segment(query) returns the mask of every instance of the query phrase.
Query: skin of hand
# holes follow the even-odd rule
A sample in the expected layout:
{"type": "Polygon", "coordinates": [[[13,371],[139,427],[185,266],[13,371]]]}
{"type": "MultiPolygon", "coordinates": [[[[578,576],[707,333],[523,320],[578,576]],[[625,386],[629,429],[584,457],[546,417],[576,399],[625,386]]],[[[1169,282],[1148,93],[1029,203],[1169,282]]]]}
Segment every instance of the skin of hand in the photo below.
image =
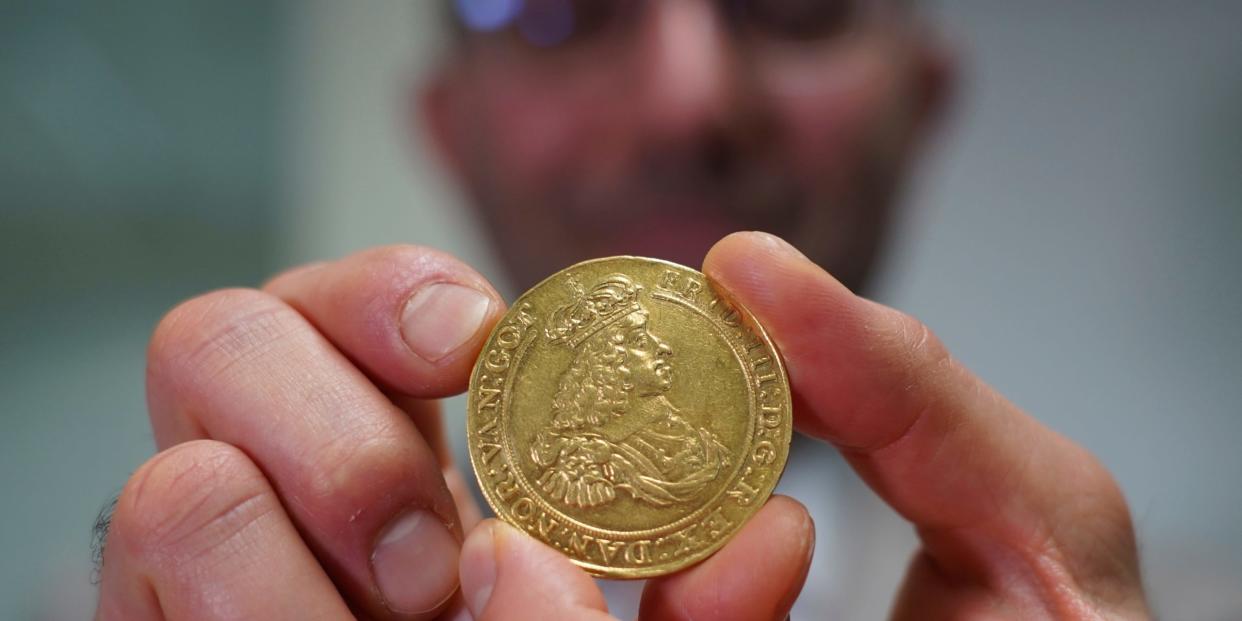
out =
{"type": "Polygon", "coordinates": [[[763,233],[738,233],[716,244],[705,259],[704,272],[757,317],[777,344],[786,361],[795,398],[795,425],[799,431],[835,445],[871,489],[914,526],[921,540],[894,606],[894,619],[1140,619],[1150,617],[1141,581],[1135,536],[1128,508],[1115,480],[1091,454],[1017,409],[955,360],[926,326],[905,314],[857,296],[783,240],[763,233]]]}
{"type": "MultiPolygon", "coordinates": [[[[800,431],[833,444],[876,493],[913,524],[921,540],[892,611],[895,620],[984,619],[1142,619],[1150,617],[1141,582],[1134,534],[1127,506],[1113,478],[1089,453],[1020,412],[953,359],[928,328],[907,315],[857,296],[783,240],[765,233],[738,233],[715,244],[704,262],[704,272],[763,324],[785,357],[795,395],[795,424],[800,431]]],[[[463,595],[470,610],[480,619],[606,619],[603,601],[593,584],[559,555],[507,526],[490,520],[467,537],[461,562],[463,595]]],[[[800,530],[793,511],[773,515],[788,499],[774,498],[738,538],[699,567],[649,587],[642,603],[642,618],[698,620],[779,618],[785,607],[747,610],[735,591],[795,566],[788,543],[770,549],[765,540],[787,529],[800,530]]]]}
{"type": "MultiPolygon", "coordinates": [[[[132,475],[118,499],[104,547],[97,620],[214,619],[469,619],[604,619],[604,599],[589,577],[560,554],[493,520],[484,523],[449,452],[436,398],[461,392],[488,332],[505,310],[499,295],[478,273],[450,256],[424,248],[399,245],[288,271],[259,290],[235,289],[209,293],[181,304],[159,322],[148,349],[147,391],[150,418],[159,452],[132,475]]],[[[798,502],[777,496],[719,554],[684,573],[648,582],[642,619],[784,619],[800,590],[810,562],[815,533],[808,513],[798,502]]]]}
{"type": "MultiPolygon", "coordinates": [[[[388,247],[286,273],[259,290],[218,291],[184,303],[162,320],[151,341],[148,376],[150,412],[160,452],[133,475],[118,501],[104,555],[98,619],[460,619],[611,619],[594,581],[554,550],[493,519],[482,522],[448,453],[435,398],[460,391],[488,330],[504,311],[498,295],[476,272],[450,257],[424,248],[388,247]]],[[[1139,574],[1135,539],[1126,503],[1111,476],[1090,454],[1016,409],[955,361],[925,326],[900,312],[860,298],[778,237],[739,232],[712,247],[703,272],[763,323],[785,357],[795,395],[795,423],[800,431],[833,444],[877,494],[914,525],[922,541],[894,606],[895,619],[1133,619],[1149,617],[1139,574]]],[[[641,605],[641,620],[785,619],[805,580],[815,536],[810,517],[797,501],[777,495],[719,553],[685,572],[648,582],[641,605]]]]}

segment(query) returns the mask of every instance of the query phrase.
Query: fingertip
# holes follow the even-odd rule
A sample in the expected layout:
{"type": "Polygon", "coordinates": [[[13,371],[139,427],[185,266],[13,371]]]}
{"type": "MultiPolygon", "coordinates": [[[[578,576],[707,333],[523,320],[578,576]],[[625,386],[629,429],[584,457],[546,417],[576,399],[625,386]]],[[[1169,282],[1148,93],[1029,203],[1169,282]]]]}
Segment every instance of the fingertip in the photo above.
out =
{"type": "MultiPolygon", "coordinates": [[[[606,601],[592,579],[583,571],[572,563],[565,555],[538,541],[524,532],[503,522],[496,521],[493,527],[493,538],[499,566],[503,575],[507,568],[514,568],[516,576],[526,576],[542,573],[544,579],[535,586],[535,590],[545,590],[545,596],[550,595],[563,601],[565,605],[573,607],[606,610],[606,601]]],[[[513,584],[518,588],[526,590],[529,584],[524,581],[513,584]]]]}
{"type": "Polygon", "coordinates": [[[939,368],[948,354],[924,325],[903,313],[853,294],[839,281],[778,237],[765,233],[737,233],[722,240],[706,259],[704,270],[737,303],[751,312],[777,345],[787,366],[795,399],[807,407],[795,408],[795,424],[800,431],[850,450],[863,450],[888,444],[910,427],[913,414],[925,406],[927,390],[915,390],[929,382],[925,370],[939,368]]]}
{"type": "Polygon", "coordinates": [[[495,557],[494,528],[499,522],[493,518],[482,522],[470,532],[462,546],[459,564],[459,575],[463,598],[467,607],[475,617],[481,617],[494,589],[497,574],[495,557]]]}
{"type": "Polygon", "coordinates": [[[724,548],[701,563],[679,574],[651,581],[643,595],[641,618],[645,619],[680,620],[707,618],[724,620],[784,619],[799,594],[807,576],[814,546],[814,526],[810,514],[802,504],[791,498],[777,495],[771,498],[724,548]]]}
{"type": "Polygon", "coordinates": [[[369,249],[329,263],[312,264],[287,271],[269,281],[264,288],[296,309],[370,377],[391,392],[424,398],[443,397],[465,390],[471,369],[491,330],[507,309],[503,299],[484,277],[461,260],[443,252],[420,246],[395,245],[369,249]]]}
{"type": "Polygon", "coordinates": [[[704,260],[704,272],[710,275],[714,272],[750,265],[763,265],[756,260],[768,259],[781,262],[792,261],[810,262],[808,258],[790,243],[775,235],[761,231],[743,231],[730,234],[720,240],[710,249],[704,260]]]}
{"type": "Polygon", "coordinates": [[[857,298],[842,284],[786,241],[769,233],[758,231],[732,233],[717,243],[705,257],[703,271],[713,281],[724,288],[734,299],[753,313],[765,324],[784,324],[799,317],[792,310],[809,305],[831,308],[839,312],[847,312],[857,298]]]}
{"type": "Polygon", "coordinates": [[[786,529],[790,532],[798,533],[797,547],[803,550],[808,564],[815,547],[816,534],[814,520],[806,506],[790,496],[778,494],[772,496],[762,511],[770,513],[774,522],[773,528],[786,529]]]}
{"type": "Polygon", "coordinates": [[[816,529],[813,517],[805,505],[789,496],[775,494],[764,508],[773,513],[779,521],[787,527],[790,533],[796,534],[791,551],[790,558],[799,561],[794,566],[797,570],[790,579],[790,589],[786,592],[782,607],[791,608],[806,581],[814,555],[816,540],[816,529]]]}
{"type": "Polygon", "coordinates": [[[779,258],[790,256],[789,250],[790,246],[779,237],[762,231],[742,231],[727,235],[711,247],[704,259],[703,272],[709,276],[719,280],[728,280],[733,276],[746,272],[753,259],[767,255],[779,258]]]}
{"type": "Polygon", "coordinates": [[[329,265],[329,261],[316,261],[287,269],[272,277],[263,284],[260,289],[281,297],[286,293],[290,293],[296,290],[298,283],[329,265]]]}
{"type": "Polygon", "coordinates": [[[484,521],[470,533],[463,546],[460,567],[461,586],[467,606],[476,618],[511,617],[539,619],[566,618],[582,618],[565,615],[576,612],[584,613],[607,611],[606,601],[590,577],[570,562],[564,555],[537,541],[525,533],[499,520],[489,519],[484,521]]]}

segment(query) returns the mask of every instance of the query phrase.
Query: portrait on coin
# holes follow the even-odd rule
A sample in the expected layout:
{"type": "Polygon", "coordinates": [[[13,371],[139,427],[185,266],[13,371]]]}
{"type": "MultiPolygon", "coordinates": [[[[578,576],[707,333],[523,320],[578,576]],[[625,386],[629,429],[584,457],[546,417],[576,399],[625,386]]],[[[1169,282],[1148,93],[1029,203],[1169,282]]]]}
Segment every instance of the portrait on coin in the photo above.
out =
{"type": "Polygon", "coordinates": [[[640,299],[642,288],[623,275],[613,274],[586,291],[580,289],[571,302],[552,313],[546,331],[547,341],[573,349],[573,359],[558,379],[547,426],[539,431],[531,444],[530,457],[542,470],[536,484],[554,501],[574,508],[589,508],[610,504],[620,492],[655,508],[695,499],[733,461],[729,450],[708,427],[692,425],[667,395],[676,380],[675,351],[660,337],[640,299]]]}

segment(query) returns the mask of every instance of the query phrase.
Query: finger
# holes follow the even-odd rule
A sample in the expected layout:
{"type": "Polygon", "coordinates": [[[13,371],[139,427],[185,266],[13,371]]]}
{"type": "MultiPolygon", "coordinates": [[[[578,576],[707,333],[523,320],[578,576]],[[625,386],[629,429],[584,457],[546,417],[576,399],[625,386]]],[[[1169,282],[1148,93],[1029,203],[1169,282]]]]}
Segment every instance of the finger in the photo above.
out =
{"type": "Polygon", "coordinates": [[[409,419],[297,312],[270,294],[246,289],[210,293],[180,305],[159,324],[151,341],[148,363],[148,402],[156,438],[161,447],[204,437],[235,445],[264,471],[316,556],[353,605],[375,618],[408,618],[432,615],[455,590],[461,528],[438,460],[409,419]]]}
{"type": "Polygon", "coordinates": [[[389,394],[389,399],[408,416],[432,450],[441,466],[446,469],[450,468],[454,463],[451,445],[443,421],[440,402],[436,400],[415,398],[404,395],[389,394]]]}
{"type": "Polygon", "coordinates": [[[273,279],[264,287],[299,311],[344,354],[388,391],[390,399],[408,414],[439,459],[465,528],[470,529],[479,519],[479,507],[453,463],[449,441],[443,427],[439,405],[427,399],[461,391],[489,329],[504,312],[504,303],[488,282],[474,270],[450,256],[428,248],[400,245],[367,250],[331,263],[320,263],[294,269],[273,279]]]}
{"type": "Polygon", "coordinates": [[[785,620],[806,579],[814,546],[814,527],[810,516],[801,504],[785,496],[774,496],[722,549],[701,563],[681,573],[649,581],[643,593],[640,616],[643,621],[691,621],[700,619],[752,621],[785,620]]]}
{"type": "Polygon", "coordinates": [[[1125,503],[1111,477],[1087,452],[1046,428],[1003,399],[953,359],[926,327],[904,314],[856,296],[782,240],[766,234],[748,233],[727,236],[712,249],[704,263],[705,272],[752,312],[768,330],[787,361],[796,400],[795,423],[802,431],[835,443],[858,472],[888,503],[918,526],[926,548],[942,568],[994,581],[997,567],[1021,564],[1052,600],[1064,599],[1055,592],[1070,578],[1106,598],[1111,584],[1137,584],[1137,564],[1131,525],[1125,503]]]}
{"type": "Polygon", "coordinates": [[[300,537],[273,490],[256,466],[236,448],[217,442],[203,441],[184,444],[156,455],[134,474],[119,498],[106,544],[97,621],[180,619],[276,619],[285,618],[335,620],[351,619],[349,609],[300,537]]]}
{"type": "Polygon", "coordinates": [[[567,557],[500,521],[492,519],[485,521],[470,534],[463,547],[461,562],[461,581],[463,597],[471,613],[480,621],[600,621],[611,620],[602,594],[590,577],[570,562],[567,557]]]}
{"type": "Polygon", "coordinates": [[[492,325],[503,315],[505,307],[499,295],[481,275],[456,259],[441,252],[417,246],[388,246],[358,253],[337,261],[293,270],[273,279],[264,288],[297,309],[346,355],[387,390],[424,398],[446,396],[464,391],[475,359],[492,325]]]}
{"type": "Polygon", "coordinates": [[[453,467],[442,470],[445,482],[454,500],[463,532],[468,532],[474,529],[483,518],[481,510],[473,495],[472,489],[460,469],[453,467]]]}
{"type": "Polygon", "coordinates": [[[455,501],[463,532],[468,532],[474,528],[482,517],[480,508],[469,485],[459,468],[454,465],[451,446],[444,425],[439,401],[419,399],[401,395],[390,395],[390,399],[407,414],[417,427],[419,432],[433,450],[441,467],[446,484],[455,501]]]}

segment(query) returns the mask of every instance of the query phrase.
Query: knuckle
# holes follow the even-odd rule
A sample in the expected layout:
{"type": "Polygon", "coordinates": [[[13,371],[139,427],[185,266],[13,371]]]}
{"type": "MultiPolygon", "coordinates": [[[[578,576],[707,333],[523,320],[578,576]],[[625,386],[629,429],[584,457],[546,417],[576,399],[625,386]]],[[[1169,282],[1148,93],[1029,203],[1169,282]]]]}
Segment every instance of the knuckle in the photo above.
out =
{"type": "Polygon", "coordinates": [[[900,356],[904,358],[905,366],[916,374],[938,371],[950,363],[951,357],[947,348],[928,326],[910,315],[901,314],[898,323],[898,341],[900,356]]]}
{"type": "Polygon", "coordinates": [[[114,532],[142,556],[152,558],[191,556],[218,545],[279,506],[271,487],[256,466],[237,448],[219,442],[204,440],[182,444],[161,452],[147,462],[131,477],[119,499],[113,521],[114,532]]]}
{"type": "Polygon", "coordinates": [[[1072,580],[1073,591],[1081,591],[1103,608],[1117,607],[1133,602],[1137,592],[1141,601],[1142,581],[1139,570],[1139,558],[1133,521],[1119,486],[1107,469],[1084,450],[1077,468],[1079,477],[1072,491],[1059,495],[1055,505],[1047,511],[1044,538],[1036,548],[1042,558],[1063,569],[1061,574],[1072,580]]]}
{"type": "Polygon", "coordinates": [[[879,322],[874,334],[876,338],[870,352],[869,372],[885,388],[881,392],[885,397],[862,404],[859,409],[871,419],[889,421],[877,427],[869,438],[860,438],[855,445],[868,451],[878,451],[890,446],[907,436],[927,413],[942,410],[953,393],[945,388],[953,383],[949,381],[956,364],[948,350],[930,328],[916,318],[896,310],[888,309],[889,315],[879,322]],[[902,416],[894,416],[885,412],[902,412],[902,416]]]}
{"type": "Polygon", "coordinates": [[[328,261],[317,261],[293,267],[285,270],[270,278],[261,288],[263,291],[276,292],[284,290],[304,277],[310,274],[317,272],[330,265],[328,261]]]}
{"type": "Polygon", "coordinates": [[[1080,446],[1071,443],[1071,450],[1064,461],[1070,468],[1066,478],[1074,482],[1050,511],[1054,514],[1061,513],[1054,518],[1054,523],[1071,524],[1093,524],[1098,530],[1095,534],[1111,548],[1117,545],[1133,545],[1134,533],[1129,508],[1120,485],[1107,467],[1094,455],[1080,446]]]}
{"type": "Polygon", "coordinates": [[[310,454],[315,455],[309,468],[308,495],[302,500],[324,512],[349,512],[372,503],[375,493],[387,493],[415,482],[420,483],[431,475],[439,477],[439,471],[433,460],[421,460],[416,446],[392,424],[378,422],[365,429],[356,429],[354,433],[337,435],[310,454]],[[429,469],[435,472],[423,472],[429,469]]]}
{"type": "Polygon", "coordinates": [[[396,244],[369,249],[356,255],[365,273],[381,275],[386,279],[400,282],[433,279],[439,277],[452,277],[462,272],[467,267],[457,259],[446,253],[429,247],[409,244],[396,244]]]}
{"type": "Polygon", "coordinates": [[[874,333],[875,339],[871,358],[875,373],[890,383],[902,387],[904,393],[921,393],[918,389],[930,386],[955,364],[947,348],[928,326],[912,316],[893,309],[887,309],[889,315],[879,323],[874,333]]]}
{"type": "Polygon", "coordinates": [[[297,313],[272,295],[251,289],[229,289],[212,292],[182,303],[167,314],[155,328],[148,350],[148,379],[155,382],[166,381],[174,382],[179,377],[215,377],[236,363],[268,350],[300,325],[297,313]]]}
{"type": "Polygon", "coordinates": [[[402,264],[417,263],[447,256],[441,252],[425,246],[413,244],[392,244],[361,251],[358,256],[367,262],[386,263],[398,263],[402,264]]]}

